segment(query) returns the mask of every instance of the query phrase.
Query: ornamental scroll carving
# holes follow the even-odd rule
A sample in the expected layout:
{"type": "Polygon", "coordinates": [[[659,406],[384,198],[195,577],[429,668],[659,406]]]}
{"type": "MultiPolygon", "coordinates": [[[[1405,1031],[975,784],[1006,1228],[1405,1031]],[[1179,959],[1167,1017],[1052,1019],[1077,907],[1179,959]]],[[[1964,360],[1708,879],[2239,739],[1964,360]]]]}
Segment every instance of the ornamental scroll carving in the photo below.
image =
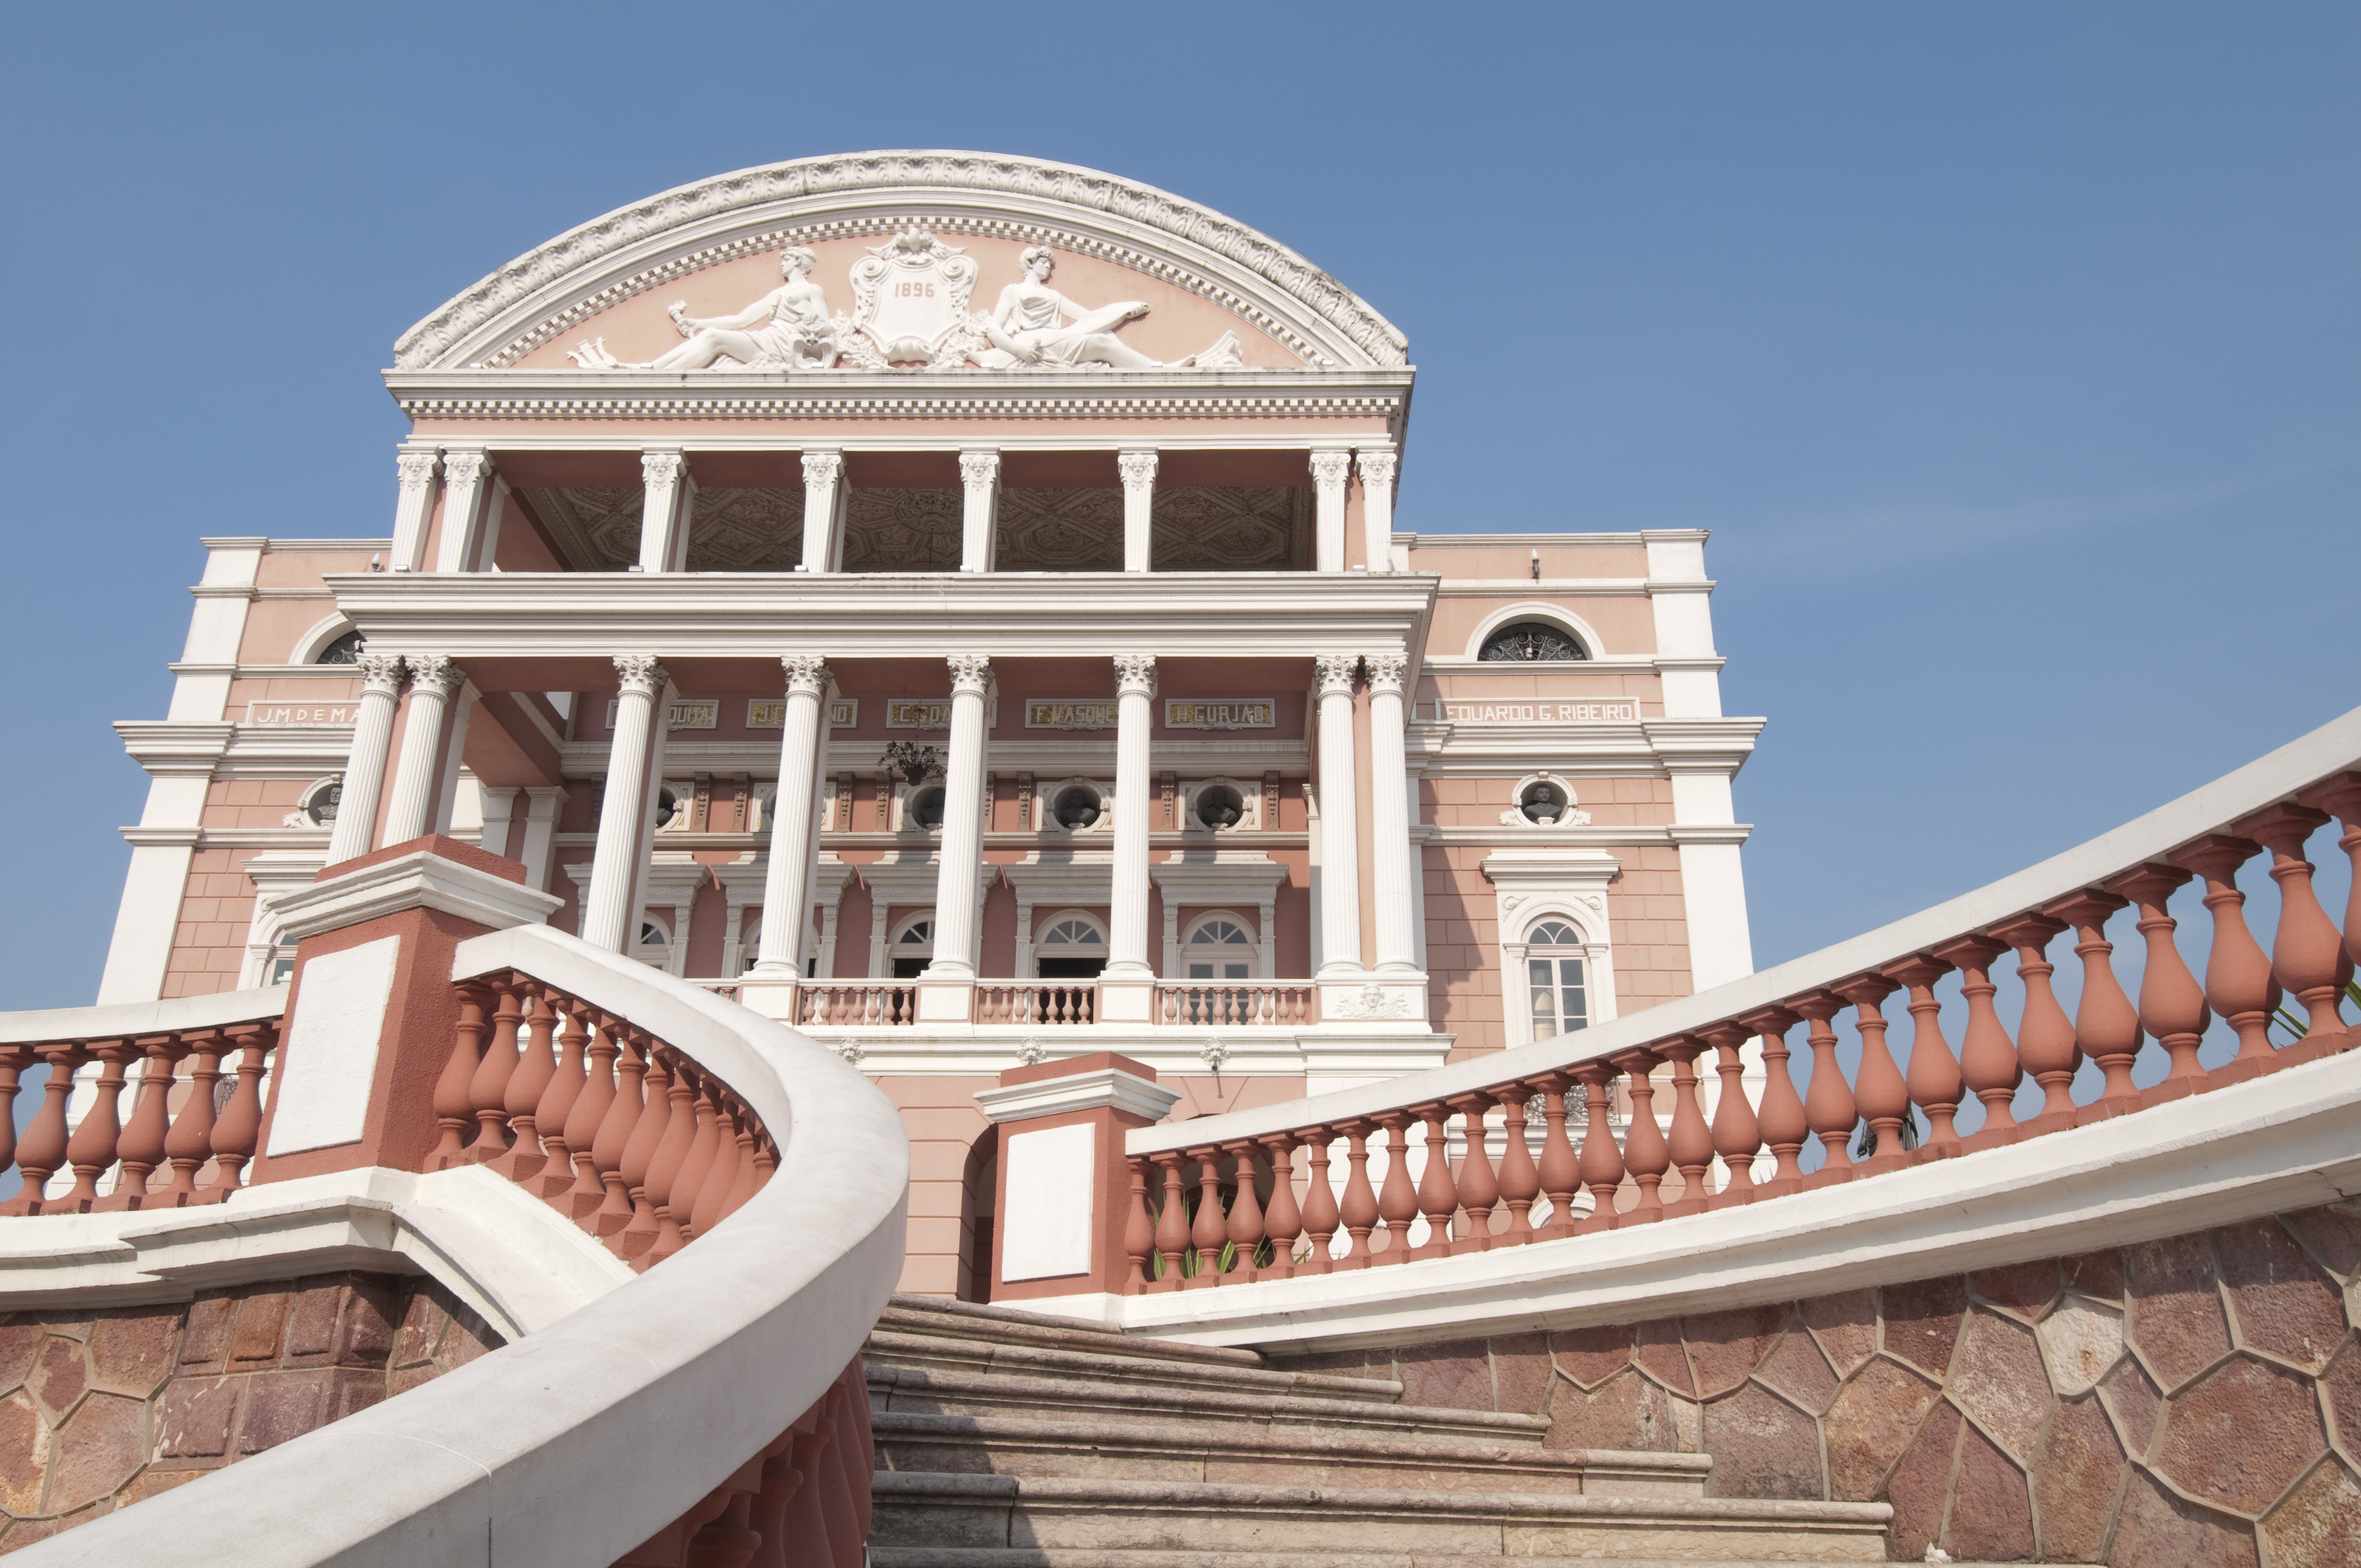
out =
{"type": "Polygon", "coordinates": [[[1382,1019],[1411,1016],[1412,1003],[1409,996],[1389,992],[1380,986],[1371,984],[1363,987],[1357,994],[1340,997],[1323,1003],[1323,1012],[1329,1016],[1346,1019],[1382,1019]]]}

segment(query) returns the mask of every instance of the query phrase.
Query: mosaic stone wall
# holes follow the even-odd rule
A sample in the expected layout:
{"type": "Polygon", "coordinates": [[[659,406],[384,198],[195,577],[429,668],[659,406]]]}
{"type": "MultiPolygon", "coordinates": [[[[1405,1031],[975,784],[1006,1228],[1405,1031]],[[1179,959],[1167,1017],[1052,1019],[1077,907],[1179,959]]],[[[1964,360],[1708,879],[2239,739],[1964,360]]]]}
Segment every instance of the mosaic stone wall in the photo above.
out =
{"type": "Polygon", "coordinates": [[[1889,1556],[1919,1562],[1932,1543],[1958,1559],[2105,1563],[2129,1568],[2320,1568],[2361,1563],[2361,1352],[2353,1330],[2361,1264],[2361,1206],[2339,1204],[2125,1248],[1759,1307],[1632,1324],[1273,1360],[1273,1365],[1399,1376],[1411,1402],[1546,1415],[1552,1445],[1710,1453],[1715,1496],[1891,1501],[1895,1510],[1889,1556]]]}
{"type": "Polygon", "coordinates": [[[441,1375],[501,1344],[500,1337],[432,1280],[342,1274],[208,1291],[185,1304],[0,1315],[0,1555],[302,1434],[441,1375]]]}

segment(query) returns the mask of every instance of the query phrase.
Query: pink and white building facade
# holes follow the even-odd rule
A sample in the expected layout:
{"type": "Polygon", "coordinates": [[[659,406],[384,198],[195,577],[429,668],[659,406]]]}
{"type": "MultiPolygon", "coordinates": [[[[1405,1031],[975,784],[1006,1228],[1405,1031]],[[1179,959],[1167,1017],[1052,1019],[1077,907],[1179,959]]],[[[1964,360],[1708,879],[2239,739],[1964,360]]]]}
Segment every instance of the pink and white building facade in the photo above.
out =
{"type": "Polygon", "coordinates": [[[1205,208],[1121,179],[1015,158],[901,152],[804,160],[705,181],[563,236],[463,292],[401,338],[385,381],[408,419],[388,510],[343,539],[212,538],[169,715],[117,726],[151,781],[98,1000],[119,1004],[270,985],[292,960],[280,905],[332,864],[437,832],[522,863],[527,888],[559,899],[550,925],[790,1022],[869,1074],[900,1108],[914,1147],[906,1290],[972,1295],[994,1201],[992,1123],[976,1098],[1017,1066],[1109,1050],[1156,1069],[1177,1120],[1294,1100],[1530,1045],[1752,972],[1734,780],[1763,721],[1723,715],[1702,532],[1500,532],[1456,506],[1424,518],[1397,507],[1415,375],[1402,334],[1293,251],[1205,208]]]}

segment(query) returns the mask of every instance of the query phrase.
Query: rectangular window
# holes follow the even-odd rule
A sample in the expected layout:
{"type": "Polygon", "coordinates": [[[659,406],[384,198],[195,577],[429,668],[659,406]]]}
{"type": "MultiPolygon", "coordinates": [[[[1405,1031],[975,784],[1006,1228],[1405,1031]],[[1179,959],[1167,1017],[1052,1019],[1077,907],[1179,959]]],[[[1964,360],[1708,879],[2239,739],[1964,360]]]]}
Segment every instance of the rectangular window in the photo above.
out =
{"type": "Polygon", "coordinates": [[[1213,978],[1213,966],[1209,963],[1191,962],[1188,966],[1188,978],[1194,980],[1208,980],[1213,978]]]}
{"type": "Polygon", "coordinates": [[[1527,961],[1534,1040],[1539,1041],[1584,1028],[1587,1021],[1584,959],[1576,958],[1532,958],[1527,961]]]}

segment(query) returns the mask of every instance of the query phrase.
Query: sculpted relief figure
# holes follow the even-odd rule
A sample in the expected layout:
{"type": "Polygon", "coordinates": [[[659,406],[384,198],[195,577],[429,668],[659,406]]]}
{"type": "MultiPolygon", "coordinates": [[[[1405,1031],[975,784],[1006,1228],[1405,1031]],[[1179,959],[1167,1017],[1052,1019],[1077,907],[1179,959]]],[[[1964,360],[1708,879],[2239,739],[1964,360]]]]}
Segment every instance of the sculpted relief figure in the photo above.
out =
{"type": "Polygon", "coordinates": [[[726,358],[752,368],[824,369],[833,367],[839,356],[838,325],[829,320],[823,288],[808,278],[818,258],[808,247],[791,247],[781,255],[782,285],[733,315],[703,319],[686,315],[685,302],[674,303],[668,311],[677,329],[688,341],[653,361],[631,365],[616,359],[605,349],[603,338],[567,351],[583,368],[642,368],[670,370],[707,368],[726,358]]]}
{"type": "Polygon", "coordinates": [[[1025,280],[1004,289],[991,315],[976,318],[975,324],[994,345],[974,354],[975,362],[988,368],[1007,368],[1021,365],[1072,366],[1096,364],[1126,368],[1154,368],[1159,364],[1118,341],[1114,329],[1148,313],[1148,306],[1139,302],[1119,302],[1093,311],[1073,302],[1048,286],[1055,258],[1046,247],[1035,247],[1021,253],[1025,280]]]}

